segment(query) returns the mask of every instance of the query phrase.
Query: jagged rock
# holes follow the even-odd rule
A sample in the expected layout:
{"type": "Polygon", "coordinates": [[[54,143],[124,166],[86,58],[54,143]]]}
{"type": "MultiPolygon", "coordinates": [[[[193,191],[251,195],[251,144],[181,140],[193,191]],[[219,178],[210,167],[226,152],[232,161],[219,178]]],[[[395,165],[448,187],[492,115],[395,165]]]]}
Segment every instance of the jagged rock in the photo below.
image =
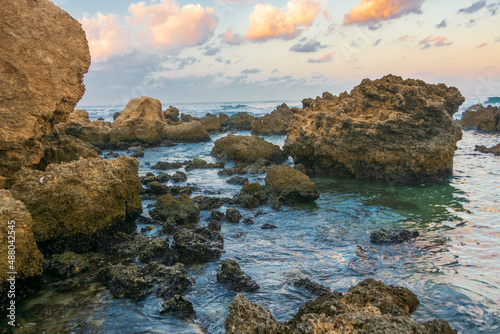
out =
{"type": "Polygon", "coordinates": [[[218,259],[221,257],[224,244],[224,241],[221,235],[215,231],[209,229],[205,227],[201,227],[193,230],[183,229],[176,233],[171,248],[178,252],[180,262],[186,264],[201,263],[210,261],[214,259],[218,259]]]}
{"type": "Polygon", "coordinates": [[[266,230],[271,229],[277,229],[277,226],[272,224],[266,223],[262,225],[261,228],[262,229],[266,230]]]}
{"type": "Polygon", "coordinates": [[[238,174],[242,175],[248,173],[245,167],[246,166],[237,166],[239,167],[229,168],[225,168],[219,171],[218,172],[217,174],[221,176],[230,176],[238,174]]]}
{"type": "Polygon", "coordinates": [[[269,196],[274,200],[284,204],[287,203],[297,203],[314,201],[319,198],[319,193],[315,184],[311,182],[308,176],[296,169],[285,163],[281,166],[275,167],[268,170],[265,180],[265,189],[269,196]]]}
{"type": "Polygon", "coordinates": [[[490,148],[487,147],[483,145],[476,145],[475,147],[475,151],[478,151],[484,153],[491,153],[495,155],[495,156],[499,156],[500,154],[500,143],[490,148]]]}
{"type": "Polygon", "coordinates": [[[225,220],[226,218],[225,214],[222,212],[214,210],[212,210],[211,213],[210,218],[209,216],[209,221],[213,222],[217,222],[225,220]]]}
{"type": "Polygon", "coordinates": [[[214,197],[209,197],[201,195],[200,195],[193,197],[193,202],[194,202],[199,205],[200,210],[209,210],[221,207],[221,206],[230,199],[226,198],[214,197]]]}
{"type": "Polygon", "coordinates": [[[332,293],[331,289],[327,287],[317,283],[313,282],[307,278],[299,279],[298,281],[294,282],[294,286],[296,287],[305,289],[307,291],[312,294],[319,296],[327,295],[332,293]]]}
{"type": "Polygon", "coordinates": [[[144,157],[145,153],[144,152],[142,149],[137,149],[133,151],[132,157],[137,158],[144,157]]]}
{"type": "Polygon", "coordinates": [[[0,50],[0,189],[9,186],[22,167],[38,164],[44,153],[41,141],[51,130],[55,124],[67,120],[71,112],[84,94],[83,76],[90,66],[90,54],[85,34],[79,22],[48,0],[33,1],[29,0],[3,0],[0,9],[0,38],[2,46],[0,50]]]}
{"type": "Polygon", "coordinates": [[[147,225],[147,226],[140,229],[141,233],[146,233],[151,231],[155,229],[155,226],[153,225],[147,225]]]}
{"type": "Polygon", "coordinates": [[[253,122],[257,119],[256,117],[245,112],[240,112],[238,113],[233,115],[226,120],[222,122],[222,125],[232,130],[236,130],[241,131],[251,130],[251,126],[253,122]]]}
{"type": "Polygon", "coordinates": [[[244,185],[244,184],[249,182],[248,178],[239,176],[237,175],[238,176],[234,176],[227,180],[225,181],[230,184],[240,185],[244,185]]]}
{"type": "Polygon", "coordinates": [[[244,224],[249,225],[253,225],[254,223],[253,219],[249,217],[245,218],[242,222],[244,224]]]}
{"type": "Polygon", "coordinates": [[[208,113],[198,121],[204,126],[208,133],[218,133],[222,132],[222,124],[220,123],[227,121],[228,117],[227,115],[222,114],[218,116],[208,113]]]}
{"type": "Polygon", "coordinates": [[[88,270],[90,265],[88,259],[84,256],[70,252],[66,252],[62,254],[56,254],[52,255],[50,263],[49,270],[55,275],[59,277],[66,278],[77,275],[82,272],[88,270]]]}
{"type": "Polygon", "coordinates": [[[148,237],[139,234],[135,232],[130,233],[119,232],[102,239],[97,246],[97,252],[109,255],[115,255],[134,258],[138,256],[138,255],[150,241],[148,237]]]}
{"type": "Polygon", "coordinates": [[[164,138],[174,142],[189,143],[193,143],[210,141],[210,137],[208,133],[200,122],[196,121],[191,121],[193,122],[182,123],[178,125],[167,125],[164,129],[164,138]]]}
{"type": "Polygon", "coordinates": [[[194,186],[185,186],[187,187],[179,186],[170,186],[164,185],[156,181],[149,183],[149,187],[144,190],[144,194],[151,195],[153,198],[164,195],[169,194],[173,196],[190,195],[194,192],[194,186]]]}
{"type": "Polygon", "coordinates": [[[180,261],[179,260],[177,252],[169,248],[170,244],[169,238],[165,238],[155,237],[141,250],[138,257],[140,261],[144,263],[155,262],[170,266],[180,261]]]}
{"type": "Polygon", "coordinates": [[[207,228],[213,231],[221,231],[221,225],[220,223],[215,221],[211,221],[208,225],[207,228]]]}
{"type": "Polygon", "coordinates": [[[169,174],[165,173],[160,173],[157,177],[155,174],[151,173],[147,173],[146,176],[140,178],[142,184],[147,185],[153,182],[157,182],[161,184],[161,183],[168,182],[171,178],[171,176],[169,174]]]}
{"type": "Polygon", "coordinates": [[[189,224],[196,224],[199,220],[200,210],[197,204],[193,202],[189,196],[185,195],[175,198],[169,194],[158,198],[154,209],[149,212],[152,218],[162,221],[165,221],[170,218],[174,220],[176,224],[184,225],[189,224]]]}
{"type": "Polygon", "coordinates": [[[113,160],[91,159],[83,159],[58,165],[49,165],[45,171],[23,170],[16,182],[11,189],[12,195],[17,199],[23,201],[33,218],[33,233],[40,249],[45,253],[61,253],[65,251],[83,252],[95,248],[102,237],[112,230],[121,230],[129,228],[142,211],[141,199],[139,195],[142,188],[138,175],[138,160],[126,156],[113,160]]]}
{"type": "Polygon", "coordinates": [[[90,123],[88,112],[86,110],[82,110],[76,109],[70,113],[68,122],[72,122],[86,124],[90,123]]]}
{"type": "Polygon", "coordinates": [[[190,318],[195,317],[196,313],[193,307],[193,305],[189,300],[184,297],[179,295],[175,295],[174,297],[168,300],[164,300],[160,310],[160,314],[168,314],[172,316],[184,318],[190,318]]]}
{"type": "Polygon", "coordinates": [[[309,173],[316,173],[337,176],[352,176],[359,179],[378,180],[401,184],[430,184],[442,182],[452,173],[454,153],[457,141],[461,139],[462,134],[460,126],[451,118],[465,99],[455,87],[448,88],[445,84],[431,85],[419,80],[404,80],[399,76],[389,75],[377,80],[366,79],[349,94],[343,92],[338,98],[326,92],[321,98],[303,100],[303,109],[297,112],[290,126],[285,145],[285,151],[294,158],[295,163],[302,163],[309,173]]]}
{"type": "Polygon", "coordinates": [[[389,230],[381,229],[370,234],[370,241],[374,244],[379,244],[377,245],[386,244],[397,244],[405,242],[415,238],[419,237],[420,235],[418,231],[412,231],[401,229],[403,230],[389,230]]]}
{"type": "Polygon", "coordinates": [[[233,201],[238,204],[245,208],[255,208],[265,203],[267,199],[267,195],[262,186],[257,181],[253,183],[245,183],[239,193],[235,196],[233,201]]]}
{"type": "Polygon", "coordinates": [[[172,122],[177,123],[179,122],[179,109],[175,107],[171,106],[170,106],[165,110],[164,115],[165,119],[172,122]]]}
{"type": "Polygon", "coordinates": [[[465,129],[476,129],[482,131],[491,132],[496,131],[500,131],[500,108],[491,106],[484,107],[481,104],[477,104],[470,107],[464,112],[460,121],[460,125],[465,129]]]}
{"type": "Polygon", "coordinates": [[[168,162],[160,161],[151,167],[153,169],[162,170],[175,169],[182,168],[183,164],[179,162],[168,162]]]}
{"type": "Polygon", "coordinates": [[[237,224],[238,223],[239,223],[242,217],[242,215],[239,211],[239,210],[232,208],[228,208],[226,211],[225,215],[228,222],[237,224]]]}
{"type": "Polygon", "coordinates": [[[221,283],[225,285],[228,289],[237,292],[252,292],[257,291],[260,287],[251,277],[242,271],[239,264],[234,260],[223,260],[219,269],[217,273],[217,280],[221,283]]]}
{"type": "Polygon", "coordinates": [[[288,127],[293,118],[293,111],[284,103],[269,114],[267,114],[254,120],[251,125],[251,130],[252,134],[257,135],[269,136],[274,135],[286,135],[287,133],[288,127]]]}
{"type": "Polygon", "coordinates": [[[195,158],[193,160],[186,165],[185,170],[188,171],[196,169],[203,169],[220,168],[224,168],[225,164],[224,162],[209,163],[203,159],[195,158]]]}
{"type": "Polygon", "coordinates": [[[177,183],[179,182],[183,182],[187,181],[187,176],[184,172],[176,171],[172,176],[171,178],[173,182],[177,183]]]}
{"type": "Polygon", "coordinates": [[[232,160],[237,163],[247,165],[257,162],[262,162],[266,164],[279,163],[283,163],[287,158],[286,154],[282,151],[278,145],[272,144],[257,136],[242,136],[230,134],[227,136],[216,140],[213,148],[211,154],[222,160],[232,160]]]}

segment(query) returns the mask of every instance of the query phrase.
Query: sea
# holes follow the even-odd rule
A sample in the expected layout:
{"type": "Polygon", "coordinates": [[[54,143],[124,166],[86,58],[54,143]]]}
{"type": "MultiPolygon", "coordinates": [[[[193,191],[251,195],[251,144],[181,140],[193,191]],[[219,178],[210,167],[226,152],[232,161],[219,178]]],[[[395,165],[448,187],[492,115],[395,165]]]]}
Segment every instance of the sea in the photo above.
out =
{"type": "MultiPolygon", "coordinates": [[[[216,273],[222,259],[236,259],[242,267],[261,287],[257,292],[246,294],[249,299],[270,310],[279,321],[289,320],[305,302],[314,299],[313,295],[292,285],[296,278],[307,278],[341,292],[369,277],[390,284],[407,287],[419,297],[420,305],[412,317],[418,321],[444,319],[461,333],[500,333],[500,156],[475,152],[475,145],[493,146],[500,142],[500,135],[465,130],[455,155],[453,175],[445,183],[438,185],[397,186],[351,179],[324,177],[311,178],[317,185],[321,195],[316,203],[287,206],[276,212],[268,206],[251,209],[240,209],[244,217],[254,217],[255,225],[221,223],[225,249],[221,260],[190,266],[187,273],[196,280],[195,286],[185,295],[193,304],[197,314],[193,321],[158,314],[161,300],[153,295],[138,303],[128,299],[116,299],[101,285],[91,281],[75,291],[61,292],[46,288],[21,304],[17,317],[20,326],[15,332],[27,333],[223,333],[227,309],[236,294],[217,282],[216,273]],[[416,230],[422,235],[412,242],[395,245],[375,245],[370,243],[369,234],[381,228],[391,229],[402,228],[416,230]],[[278,229],[264,230],[260,227],[267,222],[276,225],[278,229]]],[[[182,161],[197,157],[212,162],[216,161],[210,153],[215,141],[227,134],[213,135],[210,142],[144,149],[145,156],[139,159],[141,176],[154,171],[149,167],[160,161],[182,161]]],[[[206,113],[231,115],[241,111],[260,117],[285,102],[290,107],[301,107],[301,101],[266,101],[261,102],[187,103],[172,104],[183,113],[202,118],[206,113]]],[[[186,171],[188,179],[183,185],[196,185],[199,190],[192,196],[210,193],[223,197],[230,197],[239,192],[241,186],[225,183],[229,176],[219,176],[216,169],[186,171]]],[[[90,118],[111,121],[115,112],[123,110],[124,106],[78,106],[88,111],[90,118]]],[[[473,104],[486,102],[487,98],[468,98],[454,117],[459,120],[463,111],[473,104]]],[[[266,140],[279,145],[284,145],[285,136],[268,136],[266,140]]],[[[247,175],[251,181],[263,184],[265,175],[247,175]]],[[[209,211],[202,211],[200,225],[206,226],[209,211]]],[[[155,202],[144,200],[144,216],[155,202]]],[[[158,227],[146,234],[151,237],[161,234],[158,227]]],[[[89,257],[100,257],[92,252],[89,257]]],[[[122,155],[127,151],[114,151],[122,155]]],[[[238,132],[246,136],[250,132],[238,132]]]]}

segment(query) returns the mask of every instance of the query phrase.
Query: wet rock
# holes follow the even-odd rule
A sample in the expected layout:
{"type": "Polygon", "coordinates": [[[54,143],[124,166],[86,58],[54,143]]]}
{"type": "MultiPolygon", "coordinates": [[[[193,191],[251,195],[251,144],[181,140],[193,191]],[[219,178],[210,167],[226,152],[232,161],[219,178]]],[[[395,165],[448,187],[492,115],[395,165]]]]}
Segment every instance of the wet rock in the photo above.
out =
{"type": "Polygon", "coordinates": [[[239,176],[234,176],[229,179],[225,181],[230,184],[240,185],[244,185],[244,184],[249,182],[248,178],[239,176]]]}
{"type": "Polygon", "coordinates": [[[25,203],[33,219],[33,233],[40,249],[49,254],[73,251],[78,253],[93,249],[108,233],[118,230],[124,230],[129,228],[142,211],[141,199],[139,195],[142,188],[138,175],[138,163],[136,159],[125,156],[115,160],[85,159],[57,165],[49,165],[45,172],[32,170],[23,170],[18,179],[11,189],[12,195],[25,203]]]}
{"type": "Polygon", "coordinates": [[[66,278],[77,275],[88,270],[90,265],[88,259],[84,256],[70,252],[66,252],[62,254],[56,254],[52,255],[49,270],[51,272],[55,275],[59,277],[66,278]]]}
{"type": "Polygon", "coordinates": [[[252,292],[257,291],[260,287],[252,278],[241,270],[240,265],[236,261],[232,260],[223,260],[221,264],[221,268],[217,271],[217,277],[218,281],[226,286],[230,290],[237,292],[252,292]]]}
{"type": "Polygon", "coordinates": [[[257,119],[256,117],[245,112],[240,112],[236,114],[235,114],[230,117],[225,121],[222,122],[222,125],[227,128],[233,130],[242,131],[251,130],[251,126],[253,122],[257,119]]]}
{"type": "Polygon", "coordinates": [[[374,244],[382,245],[383,244],[397,244],[409,241],[409,240],[414,239],[420,236],[419,231],[412,231],[401,229],[403,230],[391,230],[381,229],[370,234],[370,241],[374,244]]]}
{"type": "Polygon", "coordinates": [[[145,156],[143,155],[145,155],[143,150],[141,149],[137,149],[133,151],[132,157],[136,158],[143,157],[145,156]]]}
{"type": "Polygon", "coordinates": [[[184,187],[180,186],[167,186],[160,183],[156,181],[149,183],[149,186],[144,192],[151,195],[158,196],[169,194],[173,196],[188,195],[188,196],[192,194],[194,190],[193,186],[188,186],[184,187]]]}
{"type": "Polygon", "coordinates": [[[186,143],[194,143],[210,141],[210,137],[208,133],[200,122],[196,121],[191,122],[178,124],[179,125],[167,125],[163,130],[165,139],[175,142],[186,143]]]}
{"type": "Polygon", "coordinates": [[[457,141],[462,137],[461,128],[452,117],[465,100],[457,89],[443,84],[435,85],[427,84],[420,80],[404,80],[399,76],[389,75],[377,80],[366,79],[349,93],[342,93],[337,98],[326,92],[322,98],[304,99],[302,110],[296,113],[290,126],[284,150],[294,158],[295,163],[304,165],[309,173],[383,181],[400,184],[431,184],[443,182],[453,171],[453,159],[457,141]]]}
{"type": "Polygon", "coordinates": [[[170,105],[164,113],[164,116],[166,120],[174,123],[178,123],[180,121],[179,118],[179,109],[175,107],[171,106],[170,105]]]}
{"type": "Polygon", "coordinates": [[[199,205],[200,210],[209,210],[221,207],[223,204],[229,201],[229,198],[211,197],[200,195],[193,197],[193,202],[199,205]]]}
{"type": "Polygon", "coordinates": [[[239,211],[239,210],[233,208],[229,208],[228,210],[227,208],[225,215],[228,222],[237,224],[238,223],[239,223],[242,217],[242,215],[239,211]]]}
{"type": "Polygon", "coordinates": [[[221,224],[215,221],[211,221],[208,225],[207,228],[213,231],[221,231],[221,224]]]}
{"type": "Polygon", "coordinates": [[[183,167],[183,164],[179,162],[168,162],[160,161],[151,167],[152,169],[163,170],[174,169],[178,169],[183,167]]]}
{"type": "Polygon", "coordinates": [[[278,145],[272,144],[257,136],[242,136],[230,134],[227,136],[216,140],[213,148],[211,154],[222,160],[232,160],[239,164],[248,165],[260,161],[268,165],[274,163],[283,163],[287,158],[286,154],[282,151],[278,145]]]}
{"type": "Polygon", "coordinates": [[[3,0],[0,10],[0,38],[2,46],[0,53],[0,189],[11,184],[22,167],[35,165],[39,163],[44,154],[42,142],[56,124],[67,120],[69,116],[84,93],[83,77],[90,65],[90,54],[85,34],[80,23],[50,1],[12,0],[3,0]]]}
{"type": "Polygon", "coordinates": [[[105,157],[108,158],[118,158],[121,156],[117,153],[113,152],[110,152],[106,154],[105,157]]]}
{"type": "Polygon", "coordinates": [[[196,169],[212,169],[212,168],[216,169],[220,168],[224,168],[225,164],[224,162],[209,163],[203,159],[195,158],[193,160],[186,165],[185,170],[188,171],[196,169]]]}
{"type": "Polygon", "coordinates": [[[269,169],[265,181],[265,187],[266,191],[272,199],[284,204],[293,203],[309,202],[314,201],[319,197],[319,193],[315,184],[311,182],[308,176],[296,169],[285,163],[281,166],[276,167],[269,169]]]}
{"type": "Polygon", "coordinates": [[[176,183],[181,182],[186,182],[187,180],[187,175],[185,173],[178,171],[176,171],[172,176],[172,181],[176,183]]]}
{"type": "Polygon", "coordinates": [[[66,280],[59,281],[54,283],[52,287],[56,290],[60,292],[66,292],[72,290],[76,288],[81,284],[80,280],[74,279],[64,279],[66,280]]]}
{"type": "Polygon", "coordinates": [[[252,134],[257,135],[267,136],[276,135],[286,135],[289,124],[293,118],[293,111],[285,104],[283,104],[277,108],[270,113],[258,118],[252,122],[251,126],[251,130],[252,134]]]}
{"type": "Polygon", "coordinates": [[[170,243],[169,238],[156,237],[151,239],[140,252],[138,258],[141,262],[146,263],[155,262],[170,266],[180,261],[179,260],[177,252],[170,248],[170,243]]]}
{"type": "Polygon", "coordinates": [[[265,203],[267,199],[267,194],[259,183],[255,182],[256,183],[245,183],[239,193],[234,197],[233,202],[238,204],[245,208],[255,208],[265,203]]]}
{"type": "Polygon", "coordinates": [[[225,214],[222,212],[214,210],[212,210],[210,216],[208,220],[211,222],[219,222],[225,220],[226,218],[225,214]]]}
{"type": "Polygon", "coordinates": [[[193,230],[183,229],[176,233],[171,248],[177,251],[180,262],[186,264],[201,263],[221,258],[224,242],[222,236],[218,233],[205,227],[201,227],[193,230]]]}
{"type": "Polygon", "coordinates": [[[189,300],[184,297],[179,295],[175,295],[174,297],[168,300],[163,301],[160,311],[160,314],[167,314],[175,317],[188,318],[193,318],[196,314],[195,309],[194,311],[193,305],[189,300]]]}
{"type": "Polygon", "coordinates": [[[197,204],[193,202],[189,196],[185,195],[175,198],[169,194],[158,198],[154,209],[150,211],[150,215],[155,219],[162,221],[165,221],[170,218],[174,220],[176,224],[184,225],[189,224],[196,224],[199,220],[200,210],[197,204]]]}
{"type": "Polygon", "coordinates": [[[225,168],[219,171],[218,172],[217,174],[221,176],[230,176],[238,174],[242,175],[248,173],[245,167],[243,166],[238,166],[240,167],[229,168],[225,168]]]}
{"type": "Polygon", "coordinates": [[[460,125],[465,129],[476,129],[482,131],[489,132],[500,131],[500,108],[491,106],[484,107],[480,104],[477,104],[470,107],[464,112],[460,121],[460,125]]]}
{"type": "Polygon", "coordinates": [[[332,293],[331,289],[325,286],[311,281],[307,278],[303,278],[293,283],[295,287],[304,289],[310,293],[319,296],[327,295],[332,293]]]}
{"type": "Polygon", "coordinates": [[[253,225],[254,223],[253,219],[249,217],[245,218],[242,222],[244,224],[249,225],[253,225]]]}
{"type": "Polygon", "coordinates": [[[146,233],[151,231],[155,229],[155,226],[153,225],[147,225],[147,226],[140,229],[141,233],[146,233]]]}
{"type": "Polygon", "coordinates": [[[222,132],[221,120],[225,120],[219,116],[219,117],[215,115],[208,113],[198,121],[204,126],[208,133],[218,133],[222,132]]]}
{"type": "Polygon", "coordinates": [[[243,333],[247,334],[254,333],[286,333],[287,326],[278,322],[269,310],[266,310],[261,306],[251,302],[246,298],[245,294],[238,294],[233,300],[228,308],[228,315],[225,322],[225,331],[229,334],[243,333]]]}
{"type": "Polygon", "coordinates": [[[484,153],[491,153],[495,155],[495,156],[499,156],[500,154],[500,143],[490,148],[487,147],[482,145],[476,145],[475,147],[475,151],[478,151],[484,153]]]}
{"type": "Polygon", "coordinates": [[[266,230],[271,229],[277,229],[277,226],[272,224],[266,223],[262,225],[261,228],[262,229],[266,230]]]}
{"type": "Polygon", "coordinates": [[[117,232],[117,233],[102,239],[99,243],[97,247],[97,252],[109,255],[114,255],[123,257],[136,258],[138,255],[150,241],[148,237],[141,235],[137,233],[131,233],[117,232]]]}

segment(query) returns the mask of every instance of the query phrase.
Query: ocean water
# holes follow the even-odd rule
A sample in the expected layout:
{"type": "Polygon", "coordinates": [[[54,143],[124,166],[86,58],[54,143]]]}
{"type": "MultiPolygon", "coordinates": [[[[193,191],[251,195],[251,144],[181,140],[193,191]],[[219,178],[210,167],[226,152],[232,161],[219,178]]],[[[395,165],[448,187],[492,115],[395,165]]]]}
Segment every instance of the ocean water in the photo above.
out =
{"type": "MultiPolygon", "coordinates": [[[[476,145],[492,146],[500,142],[500,135],[465,131],[455,156],[453,176],[444,184],[431,186],[389,186],[381,183],[335,178],[312,178],[322,194],[316,203],[286,207],[277,213],[266,205],[252,210],[240,209],[244,217],[254,217],[255,225],[221,223],[225,243],[222,259],[236,259],[244,271],[260,284],[260,291],[246,294],[249,299],[270,310],[278,320],[287,320],[307,301],[315,297],[293,286],[293,279],[305,277],[345,293],[349,287],[367,278],[379,279],[388,284],[404,286],[416,293],[421,303],[413,317],[420,321],[442,317],[461,333],[500,333],[500,157],[473,151],[476,145]],[[386,246],[372,245],[369,240],[370,233],[381,228],[406,228],[419,230],[421,236],[415,242],[386,246]],[[260,229],[263,223],[273,223],[279,228],[272,230],[260,229]]],[[[185,295],[194,305],[197,315],[193,322],[160,315],[158,310],[162,301],[153,295],[138,303],[128,299],[115,299],[100,284],[89,282],[76,291],[65,293],[46,289],[24,302],[18,315],[19,333],[223,333],[228,306],[236,294],[217,282],[216,271],[220,265],[219,261],[188,267],[189,276],[196,278],[196,286],[185,295]]],[[[211,162],[216,161],[210,154],[213,143],[224,134],[212,136],[211,142],[145,149],[145,157],[140,158],[140,176],[145,175],[157,161],[181,161],[198,157],[211,162]]],[[[193,115],[245,112],[262,115],[275,109],[283,101],[195,104],[176,104],[181,112],[193,115]]],[[[184,184],[194,184],[201,189],[192,196],[213,192],[218,196],[229,197],[239,192],[240,186],[226,184],[227,176],[219,176],[216,169],[187,171],[188,179],[184,184]]],[[[85,107],[92,119],[102,118],[112,121],[112,115],[124,107],[85,107]]],[[[485,99],[468,99],[455,118],[468,107],[485,99]]],[[[265,139],[283,146],[285,136],[271,136],[265,139]]],[[[248,175],[251,182],[257,181],[264,185],[264,175],[248,175]]],[[[208,211],[202,211],[200,225],[207,225],[208,211]]],[[[148,216],[148,206],[155,201],[143,201],[144,215],[148,216]]],[[[290,106],[300,106],[300,101],[284,101],[290,106]]],[[[159,233],[158,228],[147,234],[153,236],[159,233]]],[[[87,254],[98,259],[100,254],[87,254]]]]}

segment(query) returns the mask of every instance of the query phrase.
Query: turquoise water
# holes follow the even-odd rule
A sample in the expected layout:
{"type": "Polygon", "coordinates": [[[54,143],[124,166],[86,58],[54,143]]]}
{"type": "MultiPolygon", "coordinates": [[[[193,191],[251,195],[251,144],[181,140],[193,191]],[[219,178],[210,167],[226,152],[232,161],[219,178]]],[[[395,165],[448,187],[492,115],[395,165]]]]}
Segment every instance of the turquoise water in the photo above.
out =
{"type": "MultiPolygon", "coordinates": [[[[232,258],[239,262],[243,270],[261,285],[259,292],[247,294],[249,299],[271,310],[278,320],[287,320],[297,311],[298,307],[314,297],[290,283],[297,277],[306,277],[344,293],[349,287],[366,278],[375,278],[390,284],[405,286],[417,294],[421,304],[413,316],[418,320],[443,318],[461,333],[500,333],[500,263],[498,254],[500,247],[500,157],[474,152],[474,145],[492,146],[500,141],[499,136],[466,130],[455,157],[454,175],[446,183],[434,186],[396,187],[378,183],[332,178],[314,178],[322,196],[314,204],[285,207],[278,213],[266,206],[250,210],[240,209],[245,217],[254,216],[255,225],[222,223],[222,234],[225,240],[223,259],[232,258]],[[409,228],[418,230],[422,235],[414,242],[400,245],[376,246],[369,242],[369,233],[381,228],[409,228]],[[275,224],[279,229],[263,230],[259,227],[265,223],[275,224]]],[[[198,317],[189,322],[158,314],[161,301],[153,296],[139,303],[124,299],[114,299],[100,284],[90,283],[82,287],[80,292],[62,293],[46,290],[25,302],[20,321],[24,326],[18,332],[55,332],[70,329],[76,333],[222,333],[228,306],[236,294],[216,282],[216,270],[221,265],[219,261],[189,267],[189,275],[196,278],[196,287],[185,296],[193,302],[198,317]]],[[[144,158],[140,158],[140,176],[151,171],[146,162],[186,160],[199,157],[211,162],[216,160],[209,154],[215,140],[226,135],[215,135],[212,142],[146,149],[144,158]]],[[[230,114],[244,110],[260,115],[275,109],[281,102],[258,103],[198,104],[178,106],[181,112],[201,116],[206,112],[230,114]]],[[[227,177],[217,175],[217,170],[194,170],[187,172],[187,184],[196,184],[200,190],[194,196],[206,191],[221,192],[215,196],[229,197],[239,192],[240,186],[226,184],[227,177]]],[[[96,107],[88,110],[94,120],[99,117],[109,118],[117,110],[96,107]]],[[[280,145],[284,143],[283,135],[265,138],[280,145]]],[[[249,175],[250,180],[263,183],[264,175],[249,175]]],[[[209,211],[202,211],[201,225],[206,225],[209,211]]],[[[148,215],[147,205],[154,201],[144,201],[144,215],[148,215]]],[[[298,102],[291,102],[289,106],[298,106],[298,102]]],[[[156,235],[158,228],[149,234],[156,235]]]]}

